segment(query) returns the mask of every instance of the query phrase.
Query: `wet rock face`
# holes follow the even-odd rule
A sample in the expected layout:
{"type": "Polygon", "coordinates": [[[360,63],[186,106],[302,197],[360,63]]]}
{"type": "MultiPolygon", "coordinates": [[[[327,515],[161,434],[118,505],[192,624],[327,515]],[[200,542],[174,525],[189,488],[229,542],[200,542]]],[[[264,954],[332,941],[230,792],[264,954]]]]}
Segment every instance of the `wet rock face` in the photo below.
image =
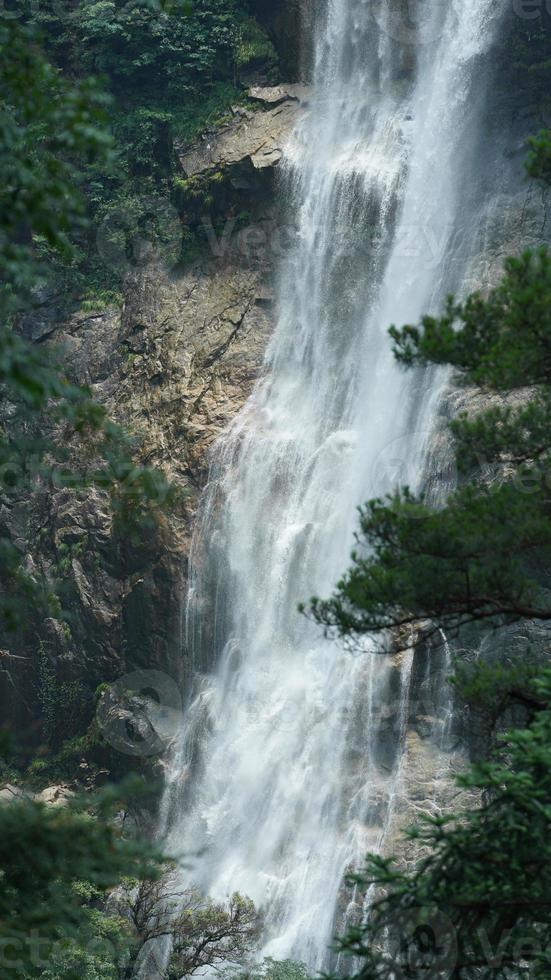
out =
{"type": "MultiPolygon", "coordinates": [[[[273,278],[282,245],[273,195],[274,173],[286,135],[300,105],[297,98],[284,93],[283,102],[274,104],[272,90],[266,99],[257,92],[259,104],[269,106],[254,114],[258,149],[277,118],[278,148],[262,166],[267,177],[243,228],[230,212],[221,226],[208,224],[202,257],[183,269],[156,262],[126,271],[123,308],[78,312],[62,323],[46,313],[26,324],[27,336],[54,351],[71,380],[86,384],[112,417],[136,436],[138,462],[161,468],[183,495],[174,512],[165,515],[158,530],[132,542],[115,542],[109,505],[98,490],[81,494],[46,487],[2,515],[12,534],[27,526],[31,543],[27,562],[48,577],[62,577],[64,609],[69,613],[68,625],[53,619],[40,624],[25,649],[12,651],[26,660],[6,659],[9,670],[0,673],[0,708],[2,717],[34,745],[51,739],[41,723],[45,696],[57,698],[61,727],[52,735],[57,742],[83,731],[95,713],[94,692],[98,685],[138,668],[157,669],[181,681],[187,670],[182,624],[183,606],[187,589],[187,567],[195,509],[208,476],[210,447],[241,409],[259,375],[267,342],[273,328],[273,278]]],[[[235,150],[236,165],[248,165],[253,146],[235,150]]]]}
{"type": "Polygon", "coordinates": [[[226,262],[208,261],[178,275],[150,268],[128,278],[124,309],[91,316],[79,314],[53,331],[47,342],[58,350],[70,378],[90,385],[94,397],[108,408],[110,416],[127,427],[138,438],[138,460],[160,468],[185,495],[177,512],[166,515],[157,536],[130,544],[122,553],[114,548],[110,511],[101,493],[94,491],[79,495],[66,490],[44,492],[40,500],[29,503],[28,519],[37,526],[43,516],[48,533],[33,555],[33,563],[48,575],[63,556],[64,604],[70,613],[70,636],[56,620],[47,621],[40,641],[55,671],[65,683],[68,677],[85,688],[87,706],[91,709],[91,694],[97,685],[135,667],[154,667],[176,674],[181,670],[180,649],[182,604],[194,509],[207,476],[209,447],[242,407],[257,377],[271,327],[271,306],[265,299],[269,270],[263,262],[236,267],[231,259],[226,262]]]}
{"type": "Polygon", "coordinates": [[[166,275],[160,270],[150,269],[130,283],[119,324],[118,347],[122,353],[117,370],[93,389],[115,414],[143,439],[145,457],[151,465],[162,465],[169,477],[182,483],[187,491],[197,491],[204,483],[208,468],[208,450],[213,441],[226,427],[247,398],[258,372],[271,326],[271,305],[263,300],[272,273],[264,256],[254,258],[247,264],[240,252],[226,262],[209,262],[192,267],[182,276],[166,275]]]}

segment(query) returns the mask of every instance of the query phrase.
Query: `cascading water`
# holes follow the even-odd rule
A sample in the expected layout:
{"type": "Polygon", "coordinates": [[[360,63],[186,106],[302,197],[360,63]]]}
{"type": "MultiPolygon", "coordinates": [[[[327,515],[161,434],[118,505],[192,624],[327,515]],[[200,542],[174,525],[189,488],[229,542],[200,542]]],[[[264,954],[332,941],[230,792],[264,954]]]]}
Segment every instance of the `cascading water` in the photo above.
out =
{"type": "Polygon", "coordinates": [[[478,204],[467,174],[478,131],[477,111],[488,53],[506,0],[420,0],[415,30],[396,12],[405,6],[388,0],[327,0],[316,24],[313,92],[309,110],[288,147],[282,190],[296,216],[296,239],[281,269],[278,325],[266,356],[264,375],[243,411],[216,449],[196,531],[187,627],[197,673],[182,735],[173,757],[164,800],[162,831],[173,851],[199,854],[189,874],[195,884],[218,899],[236,890],[251,897],[266,912],[266,955],[304,960],[312,969],[323,968],[342,904],[342,875],[368,851],[383,846],[403,783],[402,751],[413,656],[403,655],[400,666],[371,652],[370,641],[353,651],[323,638],[318,628],[297,613],[297,603],[313,594],[328,595],[349,561],[358,503],[389,490],[397,479],[419,487],[442,381],[435,373],[404,374],[394,363],[387,338],[388,324],[415,321],[421,313],[438,307],[447,290],[460,288],[470,249],[457,229],[473,217],[478,204]],[[393,699],[399,704],[390,734],[381,735],[381,708],[393,699]],[[406,463],[406,472],[392,472],[395,459],[406,463]]]}

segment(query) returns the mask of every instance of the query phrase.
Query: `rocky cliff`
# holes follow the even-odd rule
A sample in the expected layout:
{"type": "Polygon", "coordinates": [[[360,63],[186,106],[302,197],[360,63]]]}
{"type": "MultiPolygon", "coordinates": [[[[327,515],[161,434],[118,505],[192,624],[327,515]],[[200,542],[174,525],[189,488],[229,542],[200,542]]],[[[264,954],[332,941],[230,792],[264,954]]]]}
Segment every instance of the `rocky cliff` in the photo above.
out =
{"type": "MultiPolygon", "coordinates": [[[[65,618],[33,624],[24,647],[1,651],[0,691],[4,717],[34,749],[42,745],[48,759],[69,738],[82,735],[94,717],[97,686],[137,669],[158,670],[181,682],[189,666],[182,630],[191,532],[199,495],[208,477],[210,447],[239,411],[254,385],[273,326],[275,273],[290,234],[277,191],[283,146],[310,96],[300,79],[298,46],[290,38],[306,39],[314,3],[291,0],[274,4],[256,0],[256,13],[279,43],[291,83],[274,86],[252,84],[245,105],[234,106],[227,119],[192,145],[176,146],[180,181],[189,202],[187,219],[194,236],[190,259],[182,266],[148,251],[146,242],[135,243],[136,261],[123,266],[122,307],[75,312],[62,318],[50,307],[24,324],[27,335],[59,357],[71,379],[87,384],[112,417],[137,435],[137,460],[161,468],[182,493],[181,502],[144,541],[116,543],[106,502],[98,491],[81,496],[49,486],[22,501],[2,501],[0,520],[15,539],[28,543],[27,564],[49,577],[63,578],[65,618]]],[[[487,119],[487,151],[494,160],[487,172],[501,172],[494,159],[503,158],[503,183],[483,221],[468,281],[469,288],[496,279],[504,256],[542,241],[548,226],[548,206],[537,186],[522,180],[526,136],[535,128],[531,115],[505,100],[498,113],[487,119]]],[[[404,771],[404,813],[434,794],[422,776],[433,771],[434,740],[427,737],[443,703],[437,696],[445,669],[440,658],[417,659],[406,738],[411,767],[404,771]]],[[[488,405],[487,393],[456,388],[452,383],[441,410],[442,422],[434,442],[428,488],[449,484],[452,450],[444,428],[448,418],[461,410],[475,411],[488,405]]],[[[381,719],[381,731],[395,731],[401,708],[394,696],[381,719]]],[[[453,731],[440,747],[443,768],[459,764],[453,731]]],[[[98,247],[110,258],[99,228],[98,247]]],[[[86,756],[90,745],[82,744],[75,751],[86,756]]],[[[482,160],[476,170],[485,180],[482,160]]]]}
{"type": "Polygon", "coordinates": [[[35,624],[24,649],[5,651],[5,671],[0,674],[0,694],[5,718],[35,747],[41,745],[47,759],[65,740],[83,733],[95,714],[94,692],[100,684],[139,668],[156,669],[180,680],[186,669],[186,651],[182,649],[182,614],[194,511],[208,476],[210,447],[239,411],[254,384],[273,325],[274,272],[285,241],[284,215],[277,210],[275,190],[283,147],[307,93],[297,85],[263,89],[253,88],[249,108],[236,108],[232,118],[193,146],[180,149],[182,180],[201,178],[224,187],[217,211],[193,216],[203,232],[195,259],[181,267],[133,245],[140,258],[124,271],[122,307],[81,311],[61,320],[49,306],[23,324],[27,337],[50,350],[72,380],[89,386],[95,398],[136,437],[136,460],[160,468],[181,492],[179,504],[145,540],[121,543],[114,540],[110,511],[99,491],[82,494],[47,486],[17,502],[4,501],[2,524],[27,541],[27,564],[49,578],[54,575],[63,582],[63,618],[35,624]],[[49,721],[43,724],[46,701],[49,721]]]}

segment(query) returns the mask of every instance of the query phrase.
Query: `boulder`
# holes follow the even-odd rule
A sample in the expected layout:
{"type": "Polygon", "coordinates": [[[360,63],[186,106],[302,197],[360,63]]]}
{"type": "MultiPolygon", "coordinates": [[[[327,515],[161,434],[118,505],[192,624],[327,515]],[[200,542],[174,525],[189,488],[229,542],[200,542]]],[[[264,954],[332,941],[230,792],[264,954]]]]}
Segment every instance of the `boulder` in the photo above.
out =
{"type": "Polygon", "coordinates": [[[5,783],[0,788],[0,805],[8,804],[21,801],[29,798],[29,794],[21,787],[13,784],[5,783]]]}
{"type": "Polygon", "coordinates": [[[65,785],[60,784],[47,787],[36,795],[35,799],[40,802],[50,806],[66,806],[76,794],[65,785]]]}
{"type": "Polygon", "coordinates": [[[286,84],[271,87],[261,86],[254,86],[248,89],[248,94],[249,98],[266,104],[275,106],[289,100],[295,100],[301,102],[307,102],[310,92],[308,86],[298,83],[286,84]]]}

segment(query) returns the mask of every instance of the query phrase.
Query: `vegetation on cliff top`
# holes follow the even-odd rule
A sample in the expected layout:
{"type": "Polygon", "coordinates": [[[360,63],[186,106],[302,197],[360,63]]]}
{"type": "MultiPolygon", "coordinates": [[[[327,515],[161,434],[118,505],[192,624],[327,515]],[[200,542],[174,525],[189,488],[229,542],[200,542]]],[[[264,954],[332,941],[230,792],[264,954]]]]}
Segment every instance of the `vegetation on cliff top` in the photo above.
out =
{"type": "MultiPolygon", "coordinates": [[[[116,0],[44,0],[38,4],[24,1],[15,16],[34,29],[52,65],[60,72],[60,79],[100,79],[103,100],[108,102],[108,129],[103,130],[103,140],[110,139],[110,153],[98,159],[79,158],[73,172],[74,186],[80,190],[89,222],[75,238],[72,262],[62,268],[51,251],[47,252],[51,289],[64,292],[66,298],[111,301],[121,290],[118,270],[97,250],[97,230],[120,214],[143,213],[152,199],[172,206],[185,220],[186,196],[182,194],[176,147],[189,142],[227,113],[231,104],[241,101],[247,72],[259,71],[266,77],[277,78],[277,54],[267,34],[252,15],[246,0],[158,0],[139,2],[116,0]]],[[[189,233],[184,236],[184,245],[189,245],[189,233]]]]}

